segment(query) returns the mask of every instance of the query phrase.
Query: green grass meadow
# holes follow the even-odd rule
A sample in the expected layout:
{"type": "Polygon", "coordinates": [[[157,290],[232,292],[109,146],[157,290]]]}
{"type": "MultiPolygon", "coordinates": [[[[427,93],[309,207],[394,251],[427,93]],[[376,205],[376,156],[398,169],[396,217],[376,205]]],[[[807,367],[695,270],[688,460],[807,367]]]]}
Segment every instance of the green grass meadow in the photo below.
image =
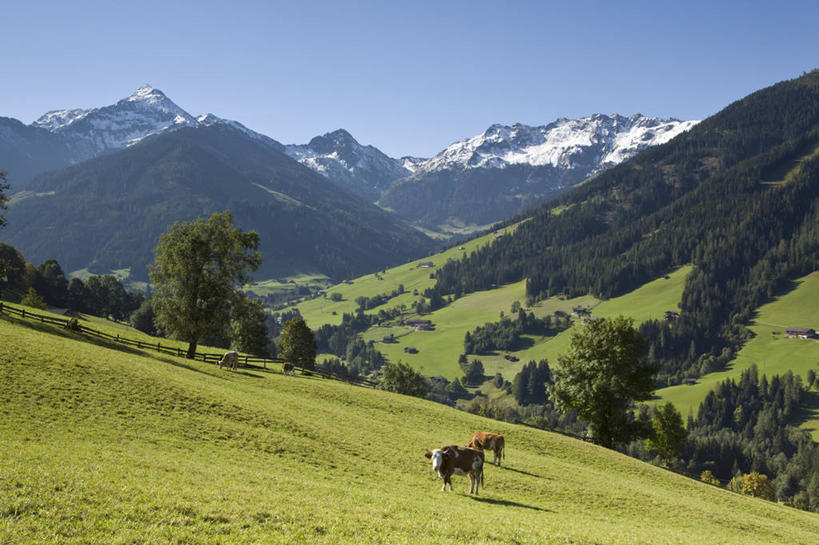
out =
{"type": "MultiPolygon", "coordinates": [[[[464,337],[466,333],[488,322],[499,321],[501,311],[508,315],[513,302],[526,303],[525,280],[490,290],[469,294],[424,317],[433,320],[435,331],[417,331],[404,327],[372,327],[364,336],[365,340],[379,341],[387,334],[394,334],[399,342],[392,344],[379,344],[377,348],[391,360],[408,363],[428,376],[440,375],[452,380],[464,375],[456,361],[463,350],[464,337]],[[405,346],[412,346],[418,349],[418,354],[404,354],[405,346]]],[[[637,324],[649,319],[661,319],[666,310],[677,310],[686,277],[691,267],[683,267],[670,274],[668,279],[662,278],[652,281],[630,293],[607,301],[601,301],[590,296],[567,299],[553,298],[540,302],[530,310],[541,317],[562,309],[569,314],[576,305],[591,308],[594,316],[611,317],[622,314],[633,317],[637,324]]],[[[554,362],[559,355],[568,351],[573,327],[553,337],[528,336],[532,345],[524,350],[508,352],[517,356],[520,361],[512,362],[503,358],[506,352],[486,355],[469,355],[482,360],[488,377],[500,372],[509,381],[527,361],[545,359],[554,362]]]]}
{"type": "Polygon", "coordinates": [[[819,516],[736,494],[673,474],[611,451],[543,431],[492,421],[422,400],[313,377],[286,377],[277,372],[246,368],[234,373],[208,364],[89,342],[77,333],[0,315],[0,526],[0,544],[264,543],[517,544],[816,544],[819,516]],[[477,498],[467,495],[468,480],[454,477],[455,492],[442,492],[423,449],[464,442],[476,430],[490,430],[505,434],[508,448],[505,468],[486,467],[485,487],[477,498]]]}
{"type": "MultiPolygon", "coordinates": [[[[819,329],[819,271],[796,280],[794,289],[759,308],[750,328],[755,335],[739,352],[736,358],[726,369],[701,377],[694,386],[680,385],[659,390],[657,394],[660,402],[672,401],[685,416],[690,413],[695,416],[699,405],[708,393],[720,382],[730,379],[738,380],[742,372],[756,363],[760,373],[770,377],[790,370],[804,379],[809,368],[819,373],[819,340],[785,339],[785,327],[802,327],[819,329]]],[[[811,431],[815,440],[819,440],[819,402],[816,395],[811,395],[805,411],[803,427],[811,431]]]]}

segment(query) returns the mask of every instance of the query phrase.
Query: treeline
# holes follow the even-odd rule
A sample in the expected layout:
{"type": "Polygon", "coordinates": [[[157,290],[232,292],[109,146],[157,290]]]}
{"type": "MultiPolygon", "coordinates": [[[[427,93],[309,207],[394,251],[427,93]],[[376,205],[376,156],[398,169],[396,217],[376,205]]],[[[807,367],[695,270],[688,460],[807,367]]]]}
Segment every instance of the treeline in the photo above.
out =
{"type": "Polygon", "coordinates": [[[532,334],[546,336],[553,336],[569,327],[571,323],[569,318],[547,316],[543,318],[538,318],[531,312],[520,309],[515,319],[511,317],[504,317],[499,322],[487,323],[465,334],[464,345],[464,352],[468,354],[485,354],[497,350],[503,350],[512,351],[524,348],[521,344],[521,334],[532,334]]]}
{"type": "Polygon", "coordinates": [[[48,306],[63,308],[103,317],[110,317],[116,320],[127,320],[140,306],[144,300],[143,294],[127,292],[121,282],[111,275],[91,276],[84,282],[79,277],[68,280],[59,263],[53,259],[49,259],[37,266],[26,262],[22,254],[12,246],[0,242],[0,262],[4,267],[5,281],[0,275],[0,288],[5,296],[21,300],[29,290],[33,290],[48,306]]]}
{"type": "Polygon", "coordinates": [[[661,369],[657,382],[670,385],[724,365],[748,335],[743,326],[758,305],[787,287],[791,279],[819,269],[819,158],[813,153],[819,143],[819,71],[767,89],[734,104],[665,145],[651,149],[587,182],[556,201],[514,219],[510,223],[529,217],[511,234],[437,270],[434,290],[440,296],[458,296],[527,278],[527,295],[533,301],[557,295],[573,297],[591,293],[602,299],[621,295],[686,263],[695,265],[684,286],[679,319],[670,325],[645,330],[661,369]]]}

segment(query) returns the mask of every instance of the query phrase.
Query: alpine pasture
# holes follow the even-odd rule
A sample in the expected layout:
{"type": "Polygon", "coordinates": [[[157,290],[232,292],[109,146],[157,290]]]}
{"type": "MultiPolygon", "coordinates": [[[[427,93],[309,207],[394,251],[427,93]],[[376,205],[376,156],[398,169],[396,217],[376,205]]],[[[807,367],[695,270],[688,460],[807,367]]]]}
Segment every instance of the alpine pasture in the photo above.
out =
{"type": "Polygon", "coordinates": [[[251,368],[230,372],[210,364],[92,342],[75,332],[0,316],[0,543],[12,545],[39,543],[390,543],[765,544],[814,544],[819,531],[817,515],[736,494],[662,470],[608,450],[539,430],[493,421],[421,400],[304,375],[285,377],[277,371],[251,368]],[[444,492],[424,455],[424,449],[465,442],[477,430],[495,431],[507,437],[507,457],[503,468],[487,465],[485,486],[478,497],[466,495],[467,480],[455,477],[455,492],[444,492]]]}

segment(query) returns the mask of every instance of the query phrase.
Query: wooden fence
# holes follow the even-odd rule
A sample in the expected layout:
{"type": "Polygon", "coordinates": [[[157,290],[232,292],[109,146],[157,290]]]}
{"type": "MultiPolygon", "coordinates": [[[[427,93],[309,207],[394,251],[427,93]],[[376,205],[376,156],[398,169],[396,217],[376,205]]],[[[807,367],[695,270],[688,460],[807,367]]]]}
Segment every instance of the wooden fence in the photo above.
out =
{"type": "MultiPolygon", "coordinates": [[[[151,350],[179,357],[187,357],[187,350],[167,345],[163,346],[159,340],[155,343],[129,339],[118,335],[113,335],[93,329],[75,322],[76,326],[71,329],[81,333],[105,340],[122,344],[144,350],[151,350]]],[[[61,318],[39,314],[7,305],[0,301],[0,311],[23,318],[47,324],[70,328],[71,319],[61,318]]],[[[294,368],[299,370],[303,373],[309,373],[325,378],[340,380],[351,384],[373,388],[377,387],[377,383],[364,378],[344,379],[335,375],[314,370],[309,370],[294,364],[294,368]]],[[[262,367],[266,369],[269,364],[281,364],[285,361],[280,358],[264,358],[244,355],[239,357],[238,363],[246,367],[262,367]]],[[[222,358],[222,353],[207,353],[195,352],[193,359],[200,360],[207,363],[216,363],[222,358]]]]}

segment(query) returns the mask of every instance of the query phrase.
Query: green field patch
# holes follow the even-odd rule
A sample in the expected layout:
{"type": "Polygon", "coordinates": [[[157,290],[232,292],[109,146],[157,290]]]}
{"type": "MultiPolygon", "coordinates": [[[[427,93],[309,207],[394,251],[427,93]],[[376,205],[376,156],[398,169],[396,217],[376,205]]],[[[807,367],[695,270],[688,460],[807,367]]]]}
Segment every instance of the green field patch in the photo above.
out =
{"type": "MultiPolygon", "coordinates": [[[[819,373],[819,340],[785,339],[785,328],[790,327],[819,328],[819,271],[796,280],[794,289],[759,308],[753,322],[749,327],[755,336],[746,343],[726,369],[703,376],[693,385],[679,385],[657,391],[658,402],[672,401],[684,415],[691,414],[695,416],[699,406],[706,396],[718,383],[728,379],[738,380],[742,372],[756,363],[760,373],[770,377],[783,374],[789,370],[804,378],[809,368],[819,373]]],[[[814,411],[809,409],[803,426],[814,434],[814,439],[819,440],[819,419],[814,411]]]]}
{"type": "MultiPolygon", "coordinates": [[[[379,294],[390,293],[403,285],[405,290],[404,294],[391,300],[383,306],[366,311],[370,314],[377,314],[381,308],[394,308],[400,304],[410,308],[414,301],[421,299],[425,290],[434,286],[435,280],[429,276],[450,260],[457,260],[487,244],[494,243],[502,243],[502,238],[496,238],[497,233],[491,233],[484,236],[468,241],[437,254],[386,270],[356,278],[346,283],[340,283],[326,290],[326,297],[319,297],[300,303],[297,307],[308,326],[314,329],[324,324],[340,325],[344,313],[354,313],[358,306],[355,301],[358,297],[371,297],[379,294]],[[334,293],[340,294],[343,300],[335,303],[330,299],[334,293]]],[[[512,232],[513,226],[500,231],[501,233],[512,232]]]]}

